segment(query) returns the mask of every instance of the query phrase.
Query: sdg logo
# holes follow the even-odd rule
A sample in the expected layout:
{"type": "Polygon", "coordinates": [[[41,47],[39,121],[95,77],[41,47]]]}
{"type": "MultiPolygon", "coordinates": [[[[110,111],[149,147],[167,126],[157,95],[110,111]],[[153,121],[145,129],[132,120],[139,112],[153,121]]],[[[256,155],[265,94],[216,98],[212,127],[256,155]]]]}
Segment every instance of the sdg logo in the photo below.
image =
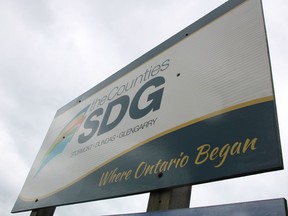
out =
{"type": "Polygon", "coordinates": [[[65,126],[59,134],[48,151],[46,153],[40,164],[40,165],[35,175],[36,176],[54,157],[61,153],[62,153],[66,146],[72,139],[74,135],[78,130],[82,123],[85,119],[85,115],[90,105],[89,105],[83,109],[65,126]]]}

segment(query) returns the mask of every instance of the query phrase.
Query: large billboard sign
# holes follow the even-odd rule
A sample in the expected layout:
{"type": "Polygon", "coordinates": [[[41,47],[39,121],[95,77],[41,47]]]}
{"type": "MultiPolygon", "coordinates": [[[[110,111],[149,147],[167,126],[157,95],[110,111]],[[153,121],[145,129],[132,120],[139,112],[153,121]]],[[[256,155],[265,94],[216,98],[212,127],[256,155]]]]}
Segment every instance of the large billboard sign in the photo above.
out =
{"type": "Polygon", "coordinates": [[[172,37],[57,111],[12,212],[22,211],[45,207],[62,205],[140,193],[158,189],[212,181],[280,169],[283,167],[282,161],[268,51],[262,8],[260,0],[231,0],[172,37]]]}

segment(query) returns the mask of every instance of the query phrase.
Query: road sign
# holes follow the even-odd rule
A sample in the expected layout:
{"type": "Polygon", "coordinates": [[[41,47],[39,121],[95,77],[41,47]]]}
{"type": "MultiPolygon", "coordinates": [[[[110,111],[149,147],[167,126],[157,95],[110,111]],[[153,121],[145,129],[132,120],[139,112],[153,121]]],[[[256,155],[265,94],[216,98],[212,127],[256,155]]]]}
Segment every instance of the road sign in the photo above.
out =
{"type": "Polygon", "coordinates": [[[279,169],[283,168],[277,123],[275,103],[263,15],[260,0],[231,0],[210,13],[133,62],[90,90],[69,103],[57,112],[14,207],[13,212],[21,211],[115,197],[145,192],[158,189],[207,182],[279,169]]]}

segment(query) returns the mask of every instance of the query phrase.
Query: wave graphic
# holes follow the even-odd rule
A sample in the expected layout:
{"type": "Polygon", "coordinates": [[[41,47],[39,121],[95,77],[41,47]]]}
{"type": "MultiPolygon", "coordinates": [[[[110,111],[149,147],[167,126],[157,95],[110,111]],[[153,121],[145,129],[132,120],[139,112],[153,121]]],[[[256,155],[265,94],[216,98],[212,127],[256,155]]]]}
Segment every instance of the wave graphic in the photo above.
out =
{"type": "Polygon", "coordinates": [[[61,153],[62,153],[66,146],[72,139],[74,135],[78,130],[81,125],[85,119],[85,115],[90,105],[83,109],[65,126],[59,134],[47,152],[42,160],[40,165],[34,177],[39,174],[39,173],[53,158],[61,153]]]}

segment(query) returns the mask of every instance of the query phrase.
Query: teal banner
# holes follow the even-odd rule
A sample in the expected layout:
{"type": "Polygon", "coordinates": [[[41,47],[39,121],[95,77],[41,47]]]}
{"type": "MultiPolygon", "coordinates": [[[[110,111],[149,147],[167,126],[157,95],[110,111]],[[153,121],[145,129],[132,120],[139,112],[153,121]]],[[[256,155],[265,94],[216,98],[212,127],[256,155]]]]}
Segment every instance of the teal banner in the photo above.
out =
{"type": "MultiPolygon", "coordinates": [[[[83,176],[79,181],[52,195],[47,198],[41,198],[37,201],[27,202],[31,205],[46,206],[60,205],[62,204],[116,197],[120,195],[128,195],[150,191],[163,188],[202,183],[252,174],[275,170],[283,168],[280,146],[278,140],[278,133],[276,125],[274,101],[269,101],[248,106],[224,113],[184,127],[176,130],[147,142],[142,144],[138,147],[127,152],[86,176],[83,176]],[[66,201],[61,204],[61,200],[66,201]]],[[[17,199],[17,205],[26,205],[28,203],[17,199]]]]}

